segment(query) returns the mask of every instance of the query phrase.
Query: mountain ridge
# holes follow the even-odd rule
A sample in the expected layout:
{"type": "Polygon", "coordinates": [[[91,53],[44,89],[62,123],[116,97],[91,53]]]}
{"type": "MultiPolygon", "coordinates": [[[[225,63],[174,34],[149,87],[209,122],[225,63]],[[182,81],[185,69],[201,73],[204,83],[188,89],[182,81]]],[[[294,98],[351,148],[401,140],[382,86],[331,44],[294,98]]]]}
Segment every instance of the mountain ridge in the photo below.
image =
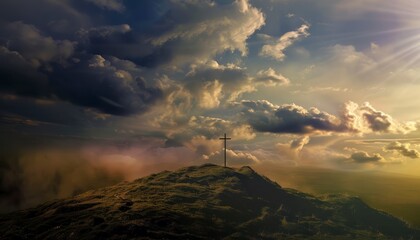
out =
{"type": "Polygon", "coordinates": [[[247,166],[237,169],[208,164],[192,166],[173,171],[165,171],[129,182],[124,182],[108,187],[89,191],[73,197],[45,203],[33,208],[0,216],[0,231],[4,235],[0,239],[24,239],[28,238],[43,239],[219,239],[371,239],[418,239],[420,235],[419,230],[411,228],[403,221],[384,212],[371,208],[360,199],[336,194],[317,197],[291,189],[284,188],[247,166]]]}

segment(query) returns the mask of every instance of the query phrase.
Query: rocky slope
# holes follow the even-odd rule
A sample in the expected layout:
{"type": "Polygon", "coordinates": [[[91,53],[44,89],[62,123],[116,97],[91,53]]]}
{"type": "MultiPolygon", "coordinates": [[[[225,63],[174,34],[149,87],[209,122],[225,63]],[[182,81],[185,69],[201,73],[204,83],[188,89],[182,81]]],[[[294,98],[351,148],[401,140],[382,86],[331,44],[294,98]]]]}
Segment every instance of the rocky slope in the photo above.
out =
{"type": "Polygon", "coordinates": [[[420,239],[420,231],[411,228],[404,222],[386,213],[371,208],[356,197],[332,195],[317,198],[294,190],[282,188],[277,184],[258,174],[248,167],[243,167],[239,169],[225,168],[213,165],[204,165],[185,168],[174,172],[166,171],[130,182],[126,182],[113,186],[87,192],[71,198],[49,202],[34,208],[0,216],[0,239],[420,239]]]}

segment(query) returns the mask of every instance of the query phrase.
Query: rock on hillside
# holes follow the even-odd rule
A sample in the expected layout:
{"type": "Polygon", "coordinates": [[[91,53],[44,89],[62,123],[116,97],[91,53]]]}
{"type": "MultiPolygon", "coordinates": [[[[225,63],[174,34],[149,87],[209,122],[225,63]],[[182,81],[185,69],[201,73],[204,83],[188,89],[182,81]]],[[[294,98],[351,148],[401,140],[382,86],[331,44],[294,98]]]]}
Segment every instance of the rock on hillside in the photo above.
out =
{"type": "Polygon", "coordinates": [[[420,239],[419,231],[411,228],[404,222],[386,213],[371,208],[358,198],[335,195],[319,198],[293,190],[284,188],[246,167],[236,169],[207,164],[185,168],[172,172],[166,171],[130,182],[126,182],[113,186],[87,192],[71,198],[49,202],[34,208],[0,216],[0,239],[6,239],[401,239],[420,239]]]}

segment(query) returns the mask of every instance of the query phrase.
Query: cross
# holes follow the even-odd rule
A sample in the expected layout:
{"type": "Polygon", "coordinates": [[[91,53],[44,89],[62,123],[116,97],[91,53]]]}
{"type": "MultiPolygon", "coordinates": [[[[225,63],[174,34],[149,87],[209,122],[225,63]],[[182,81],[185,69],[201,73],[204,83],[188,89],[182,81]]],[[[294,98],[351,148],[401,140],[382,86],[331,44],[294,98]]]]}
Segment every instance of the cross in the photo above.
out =
{"type": "Polygon", "coordinates": [[[231,140],[231,138],[227,138],[226,135],[226,133],[225,133],[223,138],[219,138],[220,140],[224,140],[224,167],[226,167],[226,144],[227,140],[231,140]]]}

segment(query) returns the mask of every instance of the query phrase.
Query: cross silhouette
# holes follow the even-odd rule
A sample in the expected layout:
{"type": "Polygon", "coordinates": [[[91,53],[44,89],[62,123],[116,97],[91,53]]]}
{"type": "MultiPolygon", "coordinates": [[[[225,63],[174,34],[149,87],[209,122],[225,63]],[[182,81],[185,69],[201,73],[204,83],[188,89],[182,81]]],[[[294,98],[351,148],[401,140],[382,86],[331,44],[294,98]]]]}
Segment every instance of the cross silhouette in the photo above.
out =
{"type": "Polygon", "coordinates": [[[223,138],[219,138],[220,140],[224,140],[224,167],[226,167],[226,146],[227,140],[231,140],[231,138],[227,138],[226,133],[225,133],[223,138]]]}

